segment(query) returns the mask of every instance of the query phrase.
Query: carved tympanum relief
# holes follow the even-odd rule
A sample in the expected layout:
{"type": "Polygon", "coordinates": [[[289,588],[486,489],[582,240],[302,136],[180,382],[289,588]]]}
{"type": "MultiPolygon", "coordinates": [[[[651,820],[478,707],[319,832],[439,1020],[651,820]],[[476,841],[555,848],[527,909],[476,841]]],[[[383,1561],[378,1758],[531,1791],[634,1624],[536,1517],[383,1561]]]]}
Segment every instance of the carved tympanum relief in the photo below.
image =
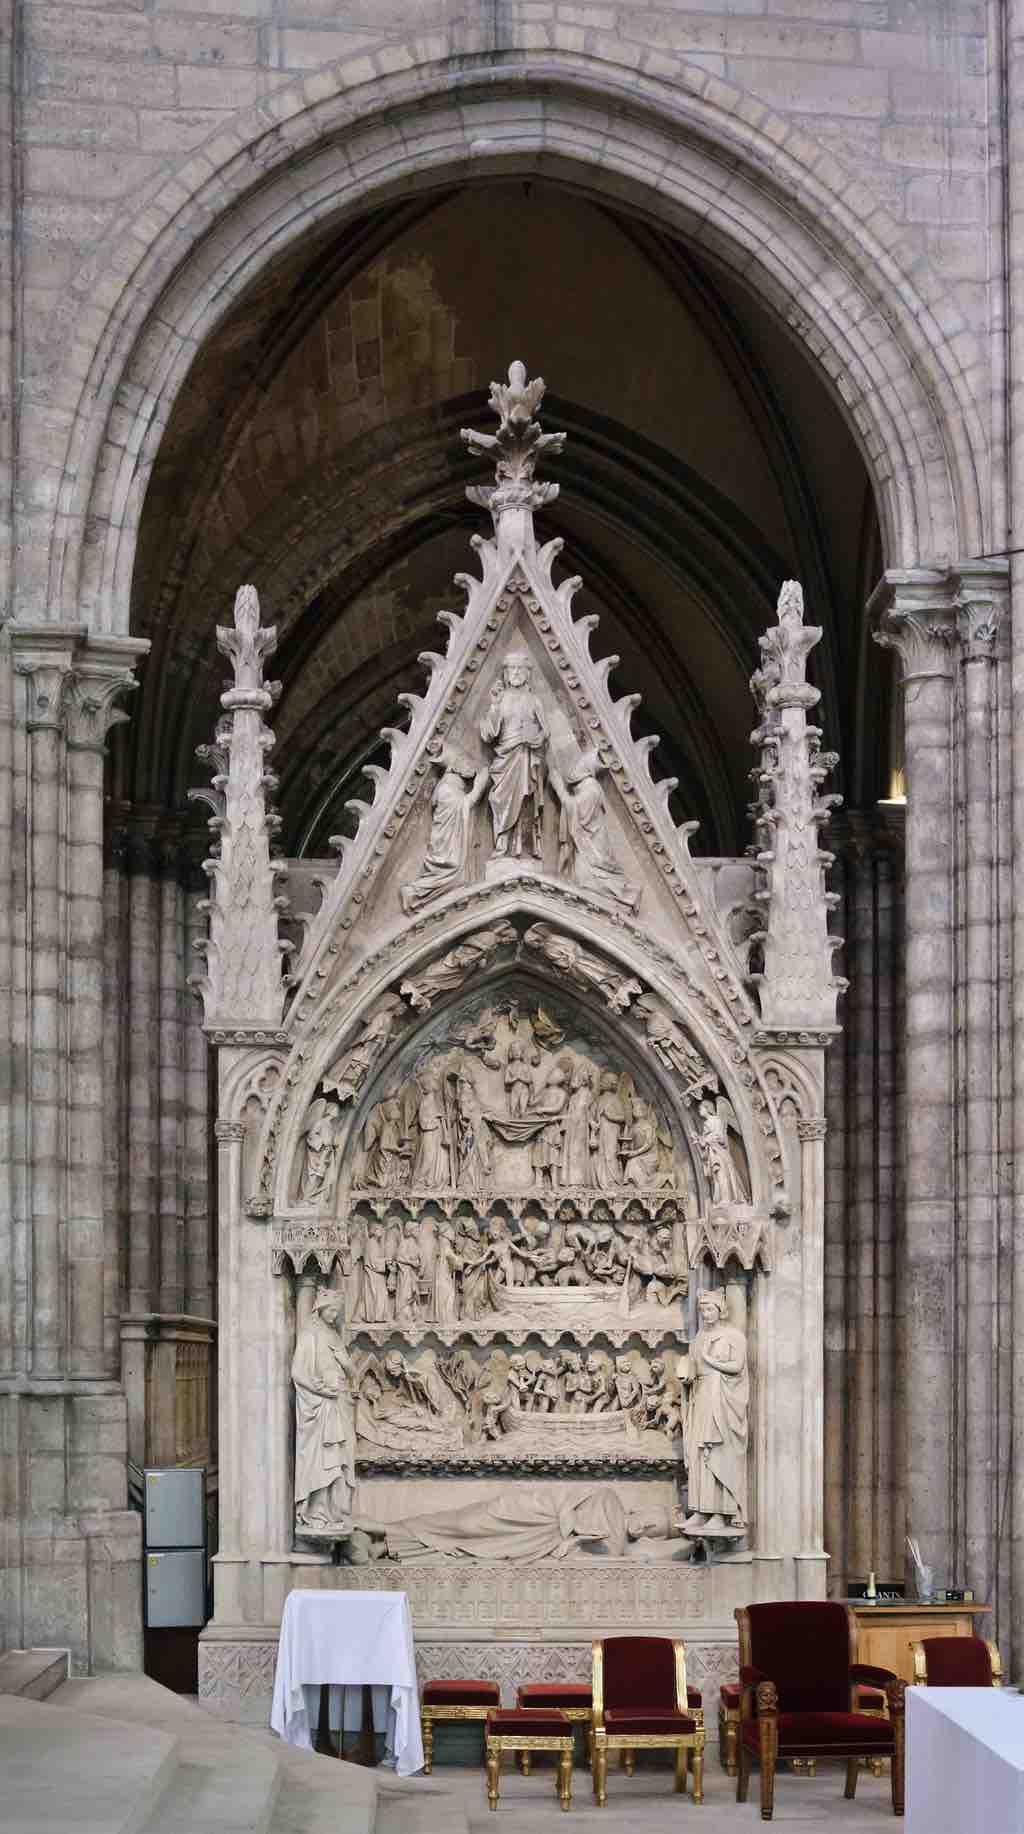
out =
{"type": "Polygon", "coordinates": [[[555,1003],[521,999],[515,992],[478,1007],[434,1037],[409,1075],[388,1085],[365,1113],[350,1182],[356,1190],[489,1192],[580,1189],[611,1192],[634,1188],[652,1192],[691,1188],[692,1168],[685,1142],[675,1140],[663,1099],[578,1029],[555,1003]]]}

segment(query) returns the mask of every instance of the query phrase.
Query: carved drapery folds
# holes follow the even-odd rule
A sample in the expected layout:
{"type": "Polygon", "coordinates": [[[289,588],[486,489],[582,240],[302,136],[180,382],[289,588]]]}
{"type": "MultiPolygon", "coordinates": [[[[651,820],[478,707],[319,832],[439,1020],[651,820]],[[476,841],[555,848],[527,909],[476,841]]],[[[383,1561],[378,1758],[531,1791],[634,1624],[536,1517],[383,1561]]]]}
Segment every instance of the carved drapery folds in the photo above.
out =
{"type": "Polygon", "coordinates": [[[214,811],[208,824],[216,839],[210,856],[203,864],[211,883],[208,938],[196,945],[205,962],[205,972],[193,981],[203,998],[206,1027],[271,1028],[280,1025],[286,991],[281,959],[291,947],[279,938],[278,917],[286,902],[275,893],[275,881],[284,868],[271,858],[271,838],[280,823],[267,802],[276,780],[266,767],[266,755],[275,741],[264,720],[279,692],[279,684],[264,682],[263,663],[276,647],[276,629],[261,627],[258,595],[252,586],[241,586],[235,598],[233,628],[217,627],[217,648],[233,663],[234,683],[220,696],[224,714],[213,746],[199,748],[199,755],[215,767],[211,791],[191,791],[191,799],[205,801],[214,811]]]}

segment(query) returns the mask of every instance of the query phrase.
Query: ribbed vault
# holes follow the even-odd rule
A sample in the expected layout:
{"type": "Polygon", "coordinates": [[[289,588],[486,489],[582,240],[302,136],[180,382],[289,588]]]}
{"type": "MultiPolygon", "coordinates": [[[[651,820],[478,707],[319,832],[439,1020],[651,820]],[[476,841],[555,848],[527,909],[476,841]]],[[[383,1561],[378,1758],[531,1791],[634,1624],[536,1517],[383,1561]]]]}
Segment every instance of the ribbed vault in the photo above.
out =
{"type": "Polygon", "coordinates": [[[886,664],[865,646],[861,608],[877,557],[877,523],[866,468],[832,400],[763,306],[669,234],[553,186],[504,182],[439,192],[381,210],[335,237],[322,235],[275,264],[206,342],[170,417],[143,511],[133,592],[133,628],[153,643],[130,732],[117,741],[114,787],[118,800],[181,815],[195,774],[193,748],[212,732],[222,678],[211,631],[241,579],[252,579],[281,634],[275,670],[284,685],[275,720],[284,850],[316,854],[346,825],[345,803],[374,753],[378,728],[398,718],[398,695],[419,685],[418,653],[436,646],[436,611],[459,600],[451,582],[481,521],[463,495],[478,469],[458,439],[492,377],[520,352],[549,378],[546,423],[568,431],[559,498],[543,519],[543,536],[563,538],[565,568],[584,577],[579,609],[599,612],[604,651],[621,656],[621,689],[643,694],[646,729],[662,734],[661,768],[678,779],[677,812],[701,820],[696,850],[734,853],[745,845],[750,671],[782,577],[803,578],[812,616],[827,628],[818,669],[826,727],[848,760],[847,797],[877,796],[886,769],[877,744],[859,744],[868,705],[885,709],[886,664]]]}

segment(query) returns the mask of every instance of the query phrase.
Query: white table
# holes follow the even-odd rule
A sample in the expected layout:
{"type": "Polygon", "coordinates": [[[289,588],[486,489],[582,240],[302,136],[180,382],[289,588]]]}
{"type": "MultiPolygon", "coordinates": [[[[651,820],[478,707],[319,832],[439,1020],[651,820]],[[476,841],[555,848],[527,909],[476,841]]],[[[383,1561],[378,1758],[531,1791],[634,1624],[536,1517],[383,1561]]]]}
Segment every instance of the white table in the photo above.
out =
{"type": "Polygon", "coordinates": [[[411,1617],[405,1592],[351,1591],[336,1592],[300,1588],[289,1593],[282,1618],[270,1726],[289,1743],[309,1749],[318,1717],[320,1685],[330,1684],[330,1722],[332,1729],[361,1722],[353,1714],[356,1696],[345,1697],[345,1689],[360,1690],[365,1683],[374,1687],[375,1721],[385,1720],[385,1762],[393,1762],[399,1776],[409,1776],[424,1766],[411,1617]]]}
{"type": "Polygon", "coordinates": [[[1024,1834],[1024,1697],[1000,1688],[912,1688],[906,1692],[906,1834],[961,1834],[974,1829],[994,1834],[1024,1834]]]}

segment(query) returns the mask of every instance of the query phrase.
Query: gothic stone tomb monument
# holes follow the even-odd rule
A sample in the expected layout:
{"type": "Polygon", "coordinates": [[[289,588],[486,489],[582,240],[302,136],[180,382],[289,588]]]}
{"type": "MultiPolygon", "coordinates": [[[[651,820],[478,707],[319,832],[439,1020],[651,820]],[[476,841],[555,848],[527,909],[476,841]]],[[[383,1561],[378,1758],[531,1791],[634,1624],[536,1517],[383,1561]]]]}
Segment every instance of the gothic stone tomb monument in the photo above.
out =
{"type": "Polygon", "coordinates": [[[272,847],[272,629],[261,628],[256,592],[243,586],[219,643],[235,670],[213,746],[209,932],[200,987],[219,1068],[221,1526],[213,1620],[200,1646],[204,1698],[266,1710],[282,1605],[291,1586],[403,1588],[411,1598],[422,1678],[465,1672],[516,1681],[587,1677],[592,1635],[648,1626],[686,1636],[693,1676],[712,1695],[735,1663],[734,1605],[756,1599],[822,1596],[823,1054],[837,1027],[821,829],[831,804],[805,663],[821,632],[804,624],[800,587],[786,584],[754,678],[754,844],[743,860],[691,858],[692,824],[674,819],[673,782],[651,775],[655,739],[631,736],[636,697],[613,695],[614,659],[595,655],[595,617],[572,615],[578,578],[555,579],[560,542],[537,546],[532,516],[558,492],[534,473],[564,442],[537,422],[544,385],[515,364],[490,394],[498,431],[463,436],[496,463],[496,483],[468,494],[493,520],[493,535],[474,540],[479,571],[457,577],[465,608],[440,614],[448,644],[423,658],[428,685],[407,701],[408,725],[382,735],[391,752],[336,867],[319,875],[320,909],[289,916],[272,847]]]}

